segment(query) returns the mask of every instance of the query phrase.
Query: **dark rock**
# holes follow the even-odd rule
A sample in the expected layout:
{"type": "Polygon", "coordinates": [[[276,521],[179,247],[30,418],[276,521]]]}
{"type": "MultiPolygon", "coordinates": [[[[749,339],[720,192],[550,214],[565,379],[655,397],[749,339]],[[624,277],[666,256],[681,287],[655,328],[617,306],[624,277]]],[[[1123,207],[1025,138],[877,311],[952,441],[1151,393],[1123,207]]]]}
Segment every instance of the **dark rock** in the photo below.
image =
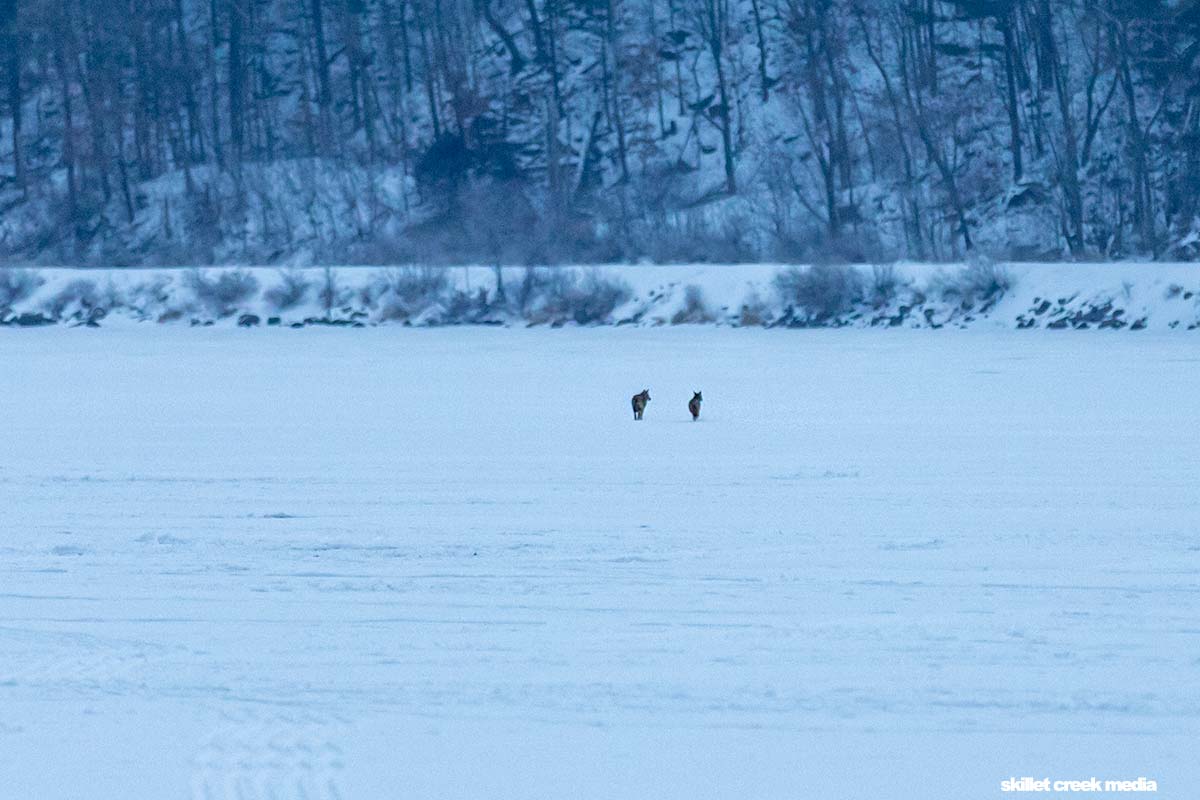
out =
{"type": "Polygon", "coordinates": [[[1085,314],[1076,314],[1076,320],[1089,323],[1097,323],[1107,318],[1112,310],[1112,303],[1105,303],[1103,306],[1093,307],[1085,314]]]}
{"type": "Polygon", "coordinates": [[[352,320],[341,318],[317,318],[311,317],[304,320],[303,325],[314,325],[340,327],[347,327],[355,324],[352,320]]]}
{"type": "Polygon", "coordinates": [[[238,319],[237,324],[241,327],[254,327],[259,325],[261,321],[259,316],[247,313],[248,314],[242,314],[238,319]]]}
{"type": "Polygon", "coordinates": [[[7,324],[22,327],[37,327],[55,324],[54,319],[39,312],[25,312],[10,319],[7,324]]]}

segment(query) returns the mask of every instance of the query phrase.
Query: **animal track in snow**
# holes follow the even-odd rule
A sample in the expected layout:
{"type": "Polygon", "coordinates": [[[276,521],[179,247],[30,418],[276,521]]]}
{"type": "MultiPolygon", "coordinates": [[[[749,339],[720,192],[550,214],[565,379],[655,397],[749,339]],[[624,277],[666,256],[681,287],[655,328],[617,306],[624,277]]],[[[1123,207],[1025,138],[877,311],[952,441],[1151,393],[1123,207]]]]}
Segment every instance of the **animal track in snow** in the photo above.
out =
{"type": "Polygon", "coordinates": [[[229,715],[225,722],[206,738],[195,758],[192,785],[192,800],[341,800],[337,779],[343,766],[342,753],[333,736],[340,723],[302,709],[291,712],[274,712],[268,715],[245,711],[229,715]]]}

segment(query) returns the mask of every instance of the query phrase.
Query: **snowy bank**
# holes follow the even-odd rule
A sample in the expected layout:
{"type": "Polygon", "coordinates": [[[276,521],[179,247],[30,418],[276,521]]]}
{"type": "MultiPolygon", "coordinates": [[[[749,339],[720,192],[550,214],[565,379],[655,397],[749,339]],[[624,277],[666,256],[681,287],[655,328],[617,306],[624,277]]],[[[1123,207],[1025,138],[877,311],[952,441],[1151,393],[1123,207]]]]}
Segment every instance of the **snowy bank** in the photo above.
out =
{"type": "Polygon", "coordinates": [[[521,326],[710,324],[747,327],[832,327],[1120,329],[1193,329],[1200,326],[1200,272],[1195,265],[1148,263],[1090,264],[997,264],[980,262],[964,265],[901,264],[856,266],[712,265],[568,267],[357,267],[323,268],[0,269],[0,324],[14,326],[65,324],[98,326],[130,321],[204,325],[279,326],[404,324],[427,326],[469,324],[521,326]]]}

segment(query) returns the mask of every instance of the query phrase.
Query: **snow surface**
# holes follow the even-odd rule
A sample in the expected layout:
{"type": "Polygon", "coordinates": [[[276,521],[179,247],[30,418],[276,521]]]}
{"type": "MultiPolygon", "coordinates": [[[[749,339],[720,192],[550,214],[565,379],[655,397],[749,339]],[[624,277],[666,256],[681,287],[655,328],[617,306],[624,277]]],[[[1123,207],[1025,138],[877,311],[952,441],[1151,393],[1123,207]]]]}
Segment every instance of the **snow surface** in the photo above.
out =
{"type": "Polygon", "coordinates": [[[0,798],[148,800],[246,798],[1000,798],[999,781],[1011,776],[1158,780],[1161,798],[1194,797],[1200,773],[1193,752],[1200,730],[1200,550],[1195,427],[1200,361],[1190,337],[1156,333],[1052,336],[1003,331],[797,331],[714,328],[258,330],[122,326],[0,331],[0,390],[4,419],[0,482],[0,798]],[[647,386],[653,395],[644,422],[632,422],[628,397],[647,386]],[[707,399],[700,423],[687,419],[692,389],[707,399]]]}

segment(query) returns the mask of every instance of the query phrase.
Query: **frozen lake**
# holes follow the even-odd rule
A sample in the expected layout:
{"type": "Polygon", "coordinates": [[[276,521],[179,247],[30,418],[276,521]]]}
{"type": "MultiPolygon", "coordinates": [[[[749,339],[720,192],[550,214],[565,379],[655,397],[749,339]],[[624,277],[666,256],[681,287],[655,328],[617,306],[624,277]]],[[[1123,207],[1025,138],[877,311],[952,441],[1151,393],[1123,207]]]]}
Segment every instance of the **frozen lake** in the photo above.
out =
{"type": "Polygon", "coordinates": [[[1200,775],[1192,750],[1200,732],[1200,465],[1197,456],[1200,350],[1188,334],[640,329],[241,330],[130,326],[99,329],[0,330],[0,797],[17,799],[456,798],[998,797],[1006,777],[1157,779],[1160,798],[1194,797],[1200,775]],[[633,423],[628,397],[645,387],[652,393],[644,422],[633,423]],[[693,389],[706,397],[701,422],[691,423],[685,407],[693,389]]]}

